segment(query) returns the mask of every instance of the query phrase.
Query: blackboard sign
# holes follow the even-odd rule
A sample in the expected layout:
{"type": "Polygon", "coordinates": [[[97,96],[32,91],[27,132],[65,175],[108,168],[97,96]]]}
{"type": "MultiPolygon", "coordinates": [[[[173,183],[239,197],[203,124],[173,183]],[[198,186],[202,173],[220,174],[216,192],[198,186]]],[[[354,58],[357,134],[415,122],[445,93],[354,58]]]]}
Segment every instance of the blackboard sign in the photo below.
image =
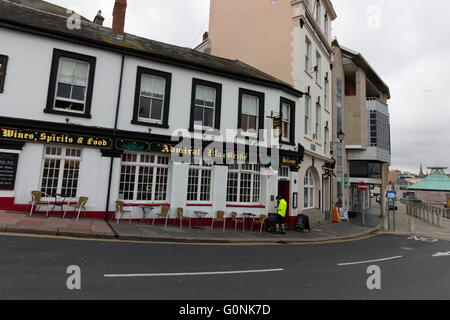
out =
{"type": "Polygon", "coordinates": [[[18,159],[19,155],[11,153],[0,153],[0,190],[14,190],[16,173],[17,169],[18,159]]]}
{"type": "Polygon", "coordinates": [[[310,231],[308,232],[312,232],[311,231],[309,220],[309,217],[305,215],[301,214],[300,213],[297,217],[295,225],[295,230],[301,232],[303,232],[305,229],[310,231]]]}

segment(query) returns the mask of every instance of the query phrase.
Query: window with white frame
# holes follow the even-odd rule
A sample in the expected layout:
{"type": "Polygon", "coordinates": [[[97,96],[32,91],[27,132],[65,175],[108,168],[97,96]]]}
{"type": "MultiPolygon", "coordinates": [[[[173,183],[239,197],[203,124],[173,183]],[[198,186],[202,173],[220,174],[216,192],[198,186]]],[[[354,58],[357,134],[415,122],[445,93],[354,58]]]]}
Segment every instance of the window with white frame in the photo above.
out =
{"type": "Polygon", "coordinates": [[[327,14],[325,14],[324,19],[324,33],[326,37],[326,38],[328,42],[328,31],[329,25],[328,18],[327,14]]]}
{"type": "Polygon", "coordinates": [[[321,56],[317,51],[316,54],[316,81],[319,85],[320,84],[321,76],[321,56]]]}
{"type": "Polygon", "coordinates": [[[279,168],[279,177],[286,178],[290,177],[289,176],[289,167],[284,167],[284,166],[279,168]]]}
{"type": "Polygon", "coordinates": [[[42,171],[41,190],[45,195],[52,197],[56,194],[60,194],[65,197],[70,198],[76,198],[77,196],[78,181],[82,149],[66,147],[46,146],[44,148],[44,158],[42,171]]]}
{"type": "Polygon", "coordinates": [[[169,156],[157,155],[145,153],[124,153],[122,157],[119,192],[119,199],[131,201],[151,201],[160,202],[167,201],[168,197],[169,160],[169,156]]]}
{"type": "Polygon", "coordinates": [[[217,92],[215,88],[201,85],[196,85],[195,97],[194,118],[194,122],[200,122],[203,127],[209,128],[213,128],[214,126],[215,113],[217,92]]]}
{"type": "Polygon", "coordinates": [[[329,154],[330,149],[329,146],[330,148],[329,137],[329,129],[327,128],[325,128],[324,137],[324,151],[325,155],[329,154]]]}
{"type": "Polygon", "coordinates": [[[281,136],[283,141],[290,141],[291,121],[290,116],[291,118],[291,106],[288,104],[283,102],[281,105],[282,112],[281,116],[282,120],[282,129],[281,136]]]}
{"type": "Polygon", "coordinates": [[[306,70],[309,74],[311,71],[311,42],[306,36],[305,41],[306,46],[305,63],[305,72],[306,70]]]}
{"type": "Polygon", "coordinates": [[[320,141],[321,137],[321,106],[318,102],[316,105],[316,109],[315,126],[315,130],[314,135],[316,140],[319,141],[320,141]]]}
{"type": "Polygon", "coordinates": [[[314,192],[314,180],[313,176],[312,171],[311,169],[308,169],[305,175],[304,180],[304,209],[309,209],[314,208],[315,195],[314,192]]]}
{"type": "Polygon", "coordinates": [[[324,109],[326,110],[330,109],[328,107],[329,105],[328,100],[329,94],[328,96],[329,86],[329,82],[327,78],[324,81],[324,109]]]}
{"type": "Polygon", "coordinates": [[[148,74],[141,74],[141,84],[140,91],[139,108],[138,121],[149,121],[153,122],[162,123],[163,119],[163,111],[165,99],[166,83],[166,79],[162,77],[157,76],[148,74]]]}
{"type": "Polygon", "coordinates": [[[317,1],[315,3],[315,19],[320,26],[321,12],[321,8],[320,3],[321,2],[317,1]]]}
{"type": "Polygon", "coordinates": [[[229,165],[228,175],[227,196],[227,203],[260,204],[261,186],[260,165],[246,164],[241,165],[237,164],[229,165]]]}
{"type": "Polygon", "coordinates": [[[305,96],[305,134],[306,136],[310,136],[311,128],[311,99],[309,96],[305,96]]]}
{"type": "Polygon", "coordinates": [[[241,125],[241,129],[245,132],[257,132],[258,128],[258,124],[259,108],[260,104],[259,97],[245,94],[242,94],[242,102],[241,125]]]}
{"type": "Polygon", "coordinates": [[[88,62],[63,57],[59,59],[59,65],[57,77],[57,85],[54,108],[58,110],[77,112],[83,113],[85,110],[88,83],[89,71],[90,66],[88,62]]]}
{"type": "Polygon", "coordinates": [[[212,165],[205,162],[201,165],[193,163],[190,165],[188,177],[188,181],[187,202],[207,202],[211,201],[211,195],[212,173],[212,165]]]}

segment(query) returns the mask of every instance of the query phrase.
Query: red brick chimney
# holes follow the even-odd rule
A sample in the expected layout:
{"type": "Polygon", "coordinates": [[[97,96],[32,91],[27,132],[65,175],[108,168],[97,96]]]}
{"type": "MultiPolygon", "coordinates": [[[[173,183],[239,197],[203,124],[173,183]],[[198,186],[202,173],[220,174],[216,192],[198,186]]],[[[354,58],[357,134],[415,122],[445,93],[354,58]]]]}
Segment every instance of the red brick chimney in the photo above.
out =
{"type": "Polygon", "coordinates": [[[112,32],[117,35],[123,36],[124,32],[125,19],[126,13],[127,1],[125,0],[115,0],[114,10],[113,11],[113,15],[112,32]]]}

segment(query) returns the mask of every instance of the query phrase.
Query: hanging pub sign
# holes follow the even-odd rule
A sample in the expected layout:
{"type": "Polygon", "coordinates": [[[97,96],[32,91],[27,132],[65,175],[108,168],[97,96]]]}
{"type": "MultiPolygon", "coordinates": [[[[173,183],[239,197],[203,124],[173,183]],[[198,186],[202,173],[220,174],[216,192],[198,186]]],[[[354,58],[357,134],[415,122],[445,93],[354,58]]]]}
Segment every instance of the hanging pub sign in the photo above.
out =
{"type": "Polygon", "coordinates": [[[286,156],[281,156],[280,159],[282,161],[280,161],[282,165],[295,166],[299,166],[301,162],[301,161],[300,157],[286,156]]]}
{"type": "Polygon", "coordinates": [[[16,173],[17,169],[19,155],[11,153],[0,153],[0,190],[14,190],[16,173]]]}
{"type": "Polygon", "coordinates": [[[59,144],[80,146],[101,148],[104,149],[112,149],[112,140],[109,138],[87,135],[81,135],[38,130],[10,128],[1,128],[0,139],[10,140],[11,141],[18,141],[34,143],[40,143],[59,144]]]}

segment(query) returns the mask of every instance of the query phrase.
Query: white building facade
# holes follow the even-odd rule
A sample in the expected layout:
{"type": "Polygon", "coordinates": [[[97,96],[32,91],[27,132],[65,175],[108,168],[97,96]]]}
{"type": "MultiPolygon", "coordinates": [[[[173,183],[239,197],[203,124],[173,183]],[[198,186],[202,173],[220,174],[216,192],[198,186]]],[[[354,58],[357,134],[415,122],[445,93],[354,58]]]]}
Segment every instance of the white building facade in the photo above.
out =
{"type": "MultiPolygon", "coordinates": [[[[8,61],[4,72],[1,68],[0,115],[0,156],[4,180],[0,186],[0,210],[28,211],[32,191],[41,191],[53,214],[61,214],[60,202],[75,203],[82,196],[88,197],[87,217],[115,219],[115,201],[122,200],[131,212],[123,217],[138,220],[143,217],[143,207],[155,207],[170,206],[173,220],[178,208],[183,208],[186,215],[194,216],[193,212],[199,210],[209,212],[204,222],[209,224],[217,211],[262,214],[273,212],[280,178],[289,180],[291,190],[295,190],[300,182],[298,172],[304,153],[299,140],[301,133],[297,124],[298,100],[302,92],[245,64],[202,54],[189,49],[164,44],[126,34],[119,36],[112,34],[110,29],[82,21],[80,29],[68,29],[64,18],[1,1],[0,54],[8,61]],[[211,134],[202,135],[205,128],[225,137],[234,137],[227,145],[226,140],[212,144],[211,134]],[[202,127],[193,140],[172,138],[178,132],[194,134],[199,123],[202,127]],[[274,118],[280,119],[281,137],[274,136],[272,131],[274,118]],[[198,155],[209,155],[214,163],[195,162],[193,158],[198,155]],[[256,147],[249,147],[245,137],[262,142],[256,147]],[[258,130],[268,129],[269,135],[264,137],[258,130]],[[242,136],[236,137],[237,129],[242,129],[242,136]],[[278,148],[272,149],[272,139],[278,148]]],[[[297,203],[291,202],[291,209],[296,210],[297,203]]]]}

